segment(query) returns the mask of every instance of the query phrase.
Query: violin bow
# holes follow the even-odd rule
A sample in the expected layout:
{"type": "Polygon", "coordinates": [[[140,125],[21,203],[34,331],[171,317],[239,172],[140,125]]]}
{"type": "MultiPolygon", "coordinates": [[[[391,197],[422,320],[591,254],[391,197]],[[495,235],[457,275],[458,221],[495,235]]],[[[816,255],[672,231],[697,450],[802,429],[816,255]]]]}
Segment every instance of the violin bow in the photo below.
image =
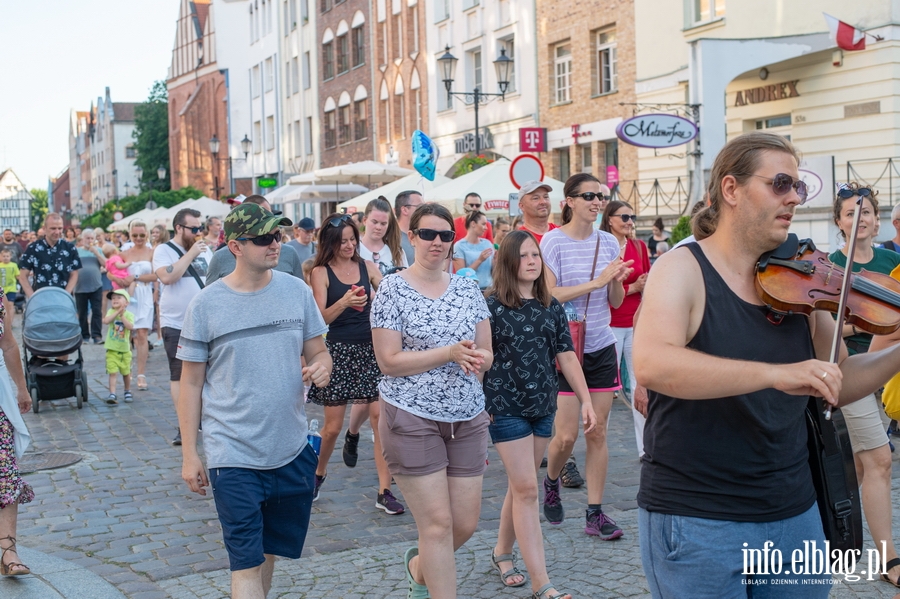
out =
{"type": "MultiPolygon", "coordinates": [[[[850,280],[856,247],[856,242],[861,214],[861,209],[863,197],[857,195],[852,228],[847,247],[847,256],[841,289],[838,309],[836,317],[835,328],[830,358],[830,362],[836,364],[838,359],[843,336],[842,332],[845,318],[846,306],[851,284],[850,280]]],[[[830,420],[832,416],[832,407],[829,403],[824,413],[825,420],[830,420]]]]}

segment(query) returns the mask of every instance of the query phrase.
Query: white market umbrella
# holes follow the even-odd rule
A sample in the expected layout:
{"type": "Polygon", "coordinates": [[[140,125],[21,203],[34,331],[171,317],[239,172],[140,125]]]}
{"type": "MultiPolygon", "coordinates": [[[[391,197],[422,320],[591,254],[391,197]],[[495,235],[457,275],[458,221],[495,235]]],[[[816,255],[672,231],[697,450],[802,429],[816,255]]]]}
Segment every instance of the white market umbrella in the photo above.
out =
{"type": "Polygon", "coordinates": [[[338,166],[320,169],[291,177],[288,182],[295,185],[301,184],[330,182],[366,184],[377,183],[387,183],[414,173],[412,170],[373,161],[362,161],[338,166]]]}
{"type": "MultiPolygon", "coordinates": [[[[446,204],[451,202],[457,214],[463,214],[462,205],[467,194],[473,192],[480,195],[484,204],[482,211],[497,214],[508,212],[508,202],[510,193],[518,193],[518,189],[512,184],[509,175],[510,161],[503,158],[457,178],[432,190],[426,199],[446,204]]],[[[551,187],[550,197],[552,213],[557,214],[561,212],[561,204],[564,200],[564,182],[545,176],[543,182],[551,187]]]]}
{"type": "Polygon", "coordinates": [[[369,190],[365,186],[350,183],[332,185],[298,184],[288,184],[274,190],[265,196],[268,201],[273,204],[300,203],[310,203],[334,201],[338,201],[342,198],[352,197],[369,190]]]}
{"type": "Polygon", "coordinates": [[[163,207],[162,208],[148,209],[143,209],[130,215],[126,216],[122,219],[111,224],[108,228],[109,231],[122,231],[127,230],[129,225],[132,221],[139,220],[144,222],[151,226],[155,221],[155,216],[169,209],[163,207]]]}
{"type": "Polygon", "coordinates": [[[421,193],[425,201],[431,201],[430,192],[435,188],[451,181],[451,179],[437,173],[433,182],[426,179],[417,173],[414,173],[365,193],[359,196],[338,205],[338,209],[345,209],[349,212],[364,210],[369,201],[383,196],[393,205],[396,195],[403,191],[410,190],[415,190],[421,193]]]}
{"type": "Polygon", "coordinates": [[[167,209],[159,214],[154,215],[154,224],[160,224],[164,225],[171,230],[173,226],[172,221],[177,212],[185,208],[189,208],[197,210],[201,213],[201,222],[213,216],[223,218],[227,215],[232,207],[227,204],[205,196],[197,199],[187,200],[167,209]]]}

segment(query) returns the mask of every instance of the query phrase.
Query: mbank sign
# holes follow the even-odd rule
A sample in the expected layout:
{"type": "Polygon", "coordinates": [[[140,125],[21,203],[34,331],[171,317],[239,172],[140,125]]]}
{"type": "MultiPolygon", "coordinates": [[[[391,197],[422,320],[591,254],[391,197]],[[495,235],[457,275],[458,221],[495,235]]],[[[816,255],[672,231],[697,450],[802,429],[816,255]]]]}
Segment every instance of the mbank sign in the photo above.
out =
{"type": "Polygon", "coordinates": [[[698,127],[690,120],[670,114],[658,113],[660,114],[639,115],[621,122],[616,129],[617,137],[626,143],[640,147],[655,148],[667,148],[684,144],[694,139],[698,133],[698,127]]]}

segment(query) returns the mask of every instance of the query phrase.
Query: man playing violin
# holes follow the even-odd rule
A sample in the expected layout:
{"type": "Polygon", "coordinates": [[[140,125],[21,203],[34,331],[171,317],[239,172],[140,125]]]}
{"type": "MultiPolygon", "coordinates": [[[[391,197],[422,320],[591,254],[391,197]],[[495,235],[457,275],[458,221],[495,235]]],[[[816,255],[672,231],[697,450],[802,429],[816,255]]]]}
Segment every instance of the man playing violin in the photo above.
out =
{"type": "Polygon", "coordinates": [[[710,172],[709,205],[695,216],[692,228],[697,241],[660,256],[645,286],[641,315],[635,327],[634,362],[636,376],[650,391],[638,505],[642,561],[653,597],[747,597],[749,584],[755,584],[753,597],[768,593],[784,597],[827,597],[830,587],[827,574],[794,574],[788,566],[777,575],[744,575],[746,550],[778,549],[789,567],[792,552],[812,540],[821,548],[825,539],[808,462],[805,410],[809,395],[822,397],[830,405],[841,406],[872,393],[900,368],[900,347],[850,357],[842,345],[836,365],[828,361],[835,324],[830,313],[788,314],[775,326],[754,287],[755,266],[761,255],[780,246],[787,238],[794,211],[807,197],[807,188],[799,178],[797,152],[785,137],[754,131],[731,140],[718,155],[710,172]],[[772,587],[788,577],[802,584],[772,587]]]}

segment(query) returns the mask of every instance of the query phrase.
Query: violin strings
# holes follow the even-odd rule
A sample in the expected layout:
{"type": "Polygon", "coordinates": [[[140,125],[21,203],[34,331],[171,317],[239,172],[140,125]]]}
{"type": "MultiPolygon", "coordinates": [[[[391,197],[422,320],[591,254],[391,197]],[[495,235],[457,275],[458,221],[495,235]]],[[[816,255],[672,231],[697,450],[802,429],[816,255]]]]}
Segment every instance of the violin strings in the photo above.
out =
{"type": "Polygon", "coordinates": [[[859,277],[855,277],[850,287],[896,307],[900,307],[900,294],[892,291],[878,284],[866,279],[859,277]]]}

